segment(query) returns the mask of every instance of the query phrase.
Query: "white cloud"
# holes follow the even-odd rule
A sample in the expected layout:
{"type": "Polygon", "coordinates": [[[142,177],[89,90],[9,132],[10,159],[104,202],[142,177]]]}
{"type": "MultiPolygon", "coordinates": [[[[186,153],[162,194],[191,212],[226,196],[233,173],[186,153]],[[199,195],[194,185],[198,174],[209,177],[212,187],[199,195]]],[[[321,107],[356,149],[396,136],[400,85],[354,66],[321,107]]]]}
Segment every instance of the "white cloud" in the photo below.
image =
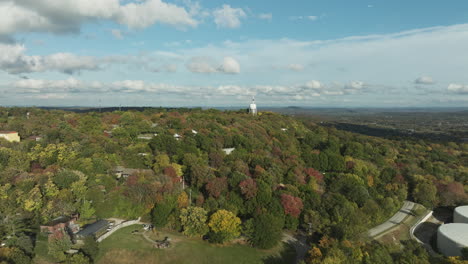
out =
{"type": "Polygon", "coordinates": [[[112,35],[117,39],[123,39],[123,35],[121,30],[116,29],[112,29],[111,32],[112,35]]]}
{"type": "Polygon", "coordinates": [[[307,82],[304,87],[310,89],[321,89],[323,88],[322,84],[318,81],[314,80],[307,82]]]}
{"type": "Polygon", "coordinates": [[[458,84],[452,83],[448,86],[447,90],[452,93],[461,94],[468,94],[468,85],[458,84]]]}
{"type": "Polygon", "coordinates": [[[240,73],[240,66],[239,62],[235,59],[231,57],[224,57],[223,62],[219,67],[217,64],[211,57],[205,57],[199,56],[191,58],[187,63],[186,66],[188,70],[194,73],[214,73],[218,72],[230,74],[236,74],[240,73]]]}
{"type": "Polygon", "coordinates": [[[159,0],[149,0],[133,2],[121,4],[119,0],[45,0],[3,0],[0,4],[0,36],[10,36],[22,32],[50,32],[54,33],[75,32],[79,32],[82,24],[87,22],[91,22],[97,20],[110,20],[127,26],[131,28],[141,29],[157,23],[169,24],[178,28],[197,26],[198,22],[182,7],[159,0]]]}
{"type": "Polygon", "coordinates": [[[223,63],[219,70],[225,73],[237,74],[240,73],[240,65],[238,62],[238,61],[231,57],[225,57],[223,61],[223,63]]]}
{"type": "Polygon", "coordinates": [[[299,72],[304,70],[304,66],[301,64],[289,64],[287,68],[293,71],[299,72]]]}
{"type": "Polygon", "coordinates": [[[422,76],[418,78],[413,82],[416,84],[421,84],[426,85],[433,84],[435,83],[432,77],[428,76],[422,76]]]}
{"type": "Polygon", "coordinates": [[[240,8],[233,8],[229,5],[224,4],[222,8],[217,9],[213,11],[214,21],[218,28],[236,28],[240,27],[241,23],[241,19],[246,17],[246,13],[240,8]]]}
{"type": "Polygon", "coordinates": [[[267,20],[272,20],[273,16],[272,13],[262,13],[258,15],[259,20],[260,19],[267,20]]]}
{"type": "Polygon", "coordinates": [[[179,27],[184,26],[190,26],[192,27],[197,26],[198,22],[192,18],[184,8],[171,4],[166,3],[159,0],[146,0],[148,1],[137,3],[129,3],[120,7],[118,11],[113,16],[117,22],[128,26],[131,28],[136,28],[138,29],[145,28],[158,22],[179,27]]]}
{"type": "Polygon", "coordinates": [[[20,80],[14,83],[13,86],[18,89],[17,92],[32,93],[39,93],[45,90],[53,92],[72,92],[83,87],[83,83],[75,78],[71,78],[64,80],[48,80],[26,79],[20,80]]]}
{"type": "Polygon", "coordinates": [[[344,87],[347,89],[349,89],[358,90],[363,89],[364,85],[364,82],[360,81],[353,81],[344,87]]]}
{"type": "Polygon", "coordinates": [[[100,68],[97,61],[94,57],[86,56],[79,56],[68,53],[58,53],[45,56],[29,56],[24,54],[25,50],[24,46],[16,44],[15,45],[1,44],[0,42],[0,69],[12,74],[36,72],[55,71],[59,71],[67,74],[71,74],[85,70],[96,70],[100,68]]]}
{"type": "Polygon", "coordinates": [[[207,57],[194,57],[190,59],[186,65],[187,69],[192,72],[195,73],[213,73],[217,72],[217,70],[215,66],[213,66],[214,63],[211,58],[207,57]]]}
{"type": "Polygon", "coordinates": [[[301,85],[243,85],[196,86],[173,85],[162,83],[151,83],[140,80],[124,80],[107,83],[97,82],[86,82],[78,80],[74,78],[69,78],[65,80],[41,80],[33,79],[19,80],[9,85],[9,87],[14,87],[16,90],[10,90],[9,93],[30,94],[68,94],[87,93],[91,94],[104,93],[128,93],[169,94],[180,94],[186,96],[195,96],[202,97],[207,95],[226,96],[247,96],[257,95],[268,96],[268,98],[298,99],[298,96],[304,100],[322,96],[335,96],[344,94],[342,88],[332,87],[327,87],[318,81],[313,80],[301,85]]]}
{"type": "Polygon", "coordinates": [[[306,20],[315,21],[319,19],[319,17],[314,15],[309,15],[307,16],[292,16],[288,18],[291,20],[306,20]]]}

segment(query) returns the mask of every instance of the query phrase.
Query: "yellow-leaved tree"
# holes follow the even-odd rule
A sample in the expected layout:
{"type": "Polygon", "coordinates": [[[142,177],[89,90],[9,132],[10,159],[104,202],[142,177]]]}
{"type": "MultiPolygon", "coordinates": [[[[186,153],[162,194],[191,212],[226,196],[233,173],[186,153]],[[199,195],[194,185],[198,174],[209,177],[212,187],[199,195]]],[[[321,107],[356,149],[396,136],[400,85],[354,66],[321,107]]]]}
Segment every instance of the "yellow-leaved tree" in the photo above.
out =
{"type": "Polygon", "coordinates": [[[217,243],[223,243],[232,240],[240,235],[241,226],[241,220],[233,213],[229,211],[223,209],[219,210],[211,216],[208,225],[211,231],[210,236],[210,241],[217,243]]]}

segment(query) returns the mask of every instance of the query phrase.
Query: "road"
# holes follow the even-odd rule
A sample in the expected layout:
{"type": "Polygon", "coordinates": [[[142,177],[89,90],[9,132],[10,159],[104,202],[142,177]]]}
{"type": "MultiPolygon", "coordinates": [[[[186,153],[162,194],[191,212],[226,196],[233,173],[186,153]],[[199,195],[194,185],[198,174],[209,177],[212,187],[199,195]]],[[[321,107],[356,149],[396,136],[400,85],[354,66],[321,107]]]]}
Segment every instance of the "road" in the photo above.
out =
{"type": "Polygon", "coordinates": [[[306,242],[306,236],[302,234],[291,235],[291,234],[285,232],[283,235],[282,241],[291,244],[295,248],[296,254],[296,262],[294,263],[298,263],[305,258],[306,254],[309,249],[309,247],[306,242]]]}
{"type": "Polygon", "coordinates": [[[406,217],[415,215],[412,212],[413,207],[414,209],[415,203],[409,201],[405,201],[403,205],[399,211],[388,220],[380,225],[373,228],[368,231],[369,236],[376,238],[384,234],[389,230],[401,224],[406,217]]]}

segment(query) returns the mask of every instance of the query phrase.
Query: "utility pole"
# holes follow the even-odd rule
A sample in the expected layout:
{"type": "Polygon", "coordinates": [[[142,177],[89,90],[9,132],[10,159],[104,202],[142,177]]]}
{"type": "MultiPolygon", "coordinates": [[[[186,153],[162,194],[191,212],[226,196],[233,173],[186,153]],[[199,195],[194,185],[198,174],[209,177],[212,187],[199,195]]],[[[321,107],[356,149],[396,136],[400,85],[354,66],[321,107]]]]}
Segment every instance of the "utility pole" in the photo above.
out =
{"type": "Polygon", "coordinates": [[[192,192],[190,188],[189,193],[189,205],[191,205],[191,200],[192,202],[191,196],[192,198],[192,192]]]}

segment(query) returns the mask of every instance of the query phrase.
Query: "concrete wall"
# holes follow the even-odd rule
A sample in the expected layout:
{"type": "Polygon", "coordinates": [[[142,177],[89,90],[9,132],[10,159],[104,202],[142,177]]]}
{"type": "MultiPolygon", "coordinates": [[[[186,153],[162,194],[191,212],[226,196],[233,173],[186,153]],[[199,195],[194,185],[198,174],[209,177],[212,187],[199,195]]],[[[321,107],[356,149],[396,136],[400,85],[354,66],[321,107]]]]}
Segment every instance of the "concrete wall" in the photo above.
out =
{"type": "Polygon", "coordinates": [[[123,222],[117,225],[111,230],[107,232],[101,236],[97,239],[97,242],[101,242],[102,241],[111,235],[116,231],[124,227],[131,226],[129,225],[139,224],[141,219],[142,218],[139,218],[135,220],[127,221],[123,222]]]}

